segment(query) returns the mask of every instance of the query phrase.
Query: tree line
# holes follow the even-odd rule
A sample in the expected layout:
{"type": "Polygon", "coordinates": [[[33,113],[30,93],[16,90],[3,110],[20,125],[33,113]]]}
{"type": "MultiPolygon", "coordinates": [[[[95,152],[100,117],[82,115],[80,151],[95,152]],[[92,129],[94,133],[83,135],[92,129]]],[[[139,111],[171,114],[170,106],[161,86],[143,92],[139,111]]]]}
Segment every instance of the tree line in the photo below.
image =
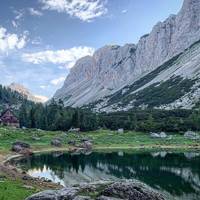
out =
{"type": "Polygon", "coordinates": [[[20,125],[29,128],[37,128],[47,130],[62,130],[64,131],[69,129],[72,127],[79,128],[84,131],[96,130],[102,128],[114,130],[121,128],[128,130],[143,131],[147,132],[152,131],[163,131],[172,132],[192,130],[200,130],[200,110],[185,110],[181,109],[173,110],[168,110],[148,109],[144,110],[138,109],[130,111],[125,112],[103,113],[95,113],[87,109],[76,108],[68,107],[64,107],[63,102],[61,101],[57,102],[53,100],[48,104],[49,105],[24,103],[21,107],[19,113],[20,125]]]}
{"type": "Polygon", "coordinates": [[[200,131],[200,112],[199,105],[196,109],[190,110],[179,109],[173,110],[145,109],[146,110],[137,109],[125,112],[103,113],[95,113],[88,109],[65,107],[61,100],[57,102],[53,100],[46,105],[32,102],[28,100],[20,94],[0,85],[0,109],[2,112],[5,108],[5,105],[10,105],[14,109],[15,113],[19,118],[21,127],[36,128],[46,130],[62,130],[64,131],[69,129],[72,127],[79,128],[84,131],[96,130],[100,128],[105,128],[113,130],[116,130],[120,128],[124,128],[125,130],[146,131],[144,132],[155,131],[163,131],[174,132],[190,130],[200,131]]]}

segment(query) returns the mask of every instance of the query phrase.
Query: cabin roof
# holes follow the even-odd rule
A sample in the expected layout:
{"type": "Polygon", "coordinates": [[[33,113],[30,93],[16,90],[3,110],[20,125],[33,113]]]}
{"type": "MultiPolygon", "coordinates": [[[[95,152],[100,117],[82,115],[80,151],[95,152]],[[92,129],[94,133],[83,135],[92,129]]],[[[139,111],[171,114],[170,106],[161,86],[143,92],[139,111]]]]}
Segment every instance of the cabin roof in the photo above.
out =
{"type": "Polygon", "coordinates": [[[3,122],[9,123],[7,122],[12,123],[19,123],[19,120],[18,119],[15,115],[11,110],[12,109],[7,109],[3,112],[2,113],[0,117],[0,120],[3,122]],[[11,116],[8,116],[7,113],[10,112],[11,114],[11,116]]]}

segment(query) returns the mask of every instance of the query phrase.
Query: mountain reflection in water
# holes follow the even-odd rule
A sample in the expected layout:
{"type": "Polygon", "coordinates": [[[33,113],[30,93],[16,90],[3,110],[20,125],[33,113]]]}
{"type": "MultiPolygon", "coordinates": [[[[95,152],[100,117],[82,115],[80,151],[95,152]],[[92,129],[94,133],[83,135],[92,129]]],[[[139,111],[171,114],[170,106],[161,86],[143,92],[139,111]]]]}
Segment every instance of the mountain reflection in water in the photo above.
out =
{"type": "Polygon", "coordinates": [[[59,182],[64,185],[69,185],[78,183],[102,180],[134,179],[137,179],[149,185],[154,188],[171,196],[175,199],[188,200],[200,200],[200,153],[168,153],[164,152],[152,153],[128,153],[121,151],[114,153],[103,153],[95,152],[89,155],[71,155],[67,153],[61,154],[56,153],[36,155],[29,158],[25,158],[17,162],[19,166],[27,170],[29,174],[35,177],[44,177],[50,179],[55,182],[59,182]]]}

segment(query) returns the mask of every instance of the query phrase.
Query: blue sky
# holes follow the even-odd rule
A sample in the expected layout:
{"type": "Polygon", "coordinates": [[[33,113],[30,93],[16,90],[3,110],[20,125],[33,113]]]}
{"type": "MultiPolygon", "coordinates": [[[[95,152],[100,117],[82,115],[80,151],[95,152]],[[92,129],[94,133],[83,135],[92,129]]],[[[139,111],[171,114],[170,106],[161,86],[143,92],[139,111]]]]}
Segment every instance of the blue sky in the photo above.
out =
{"type": "Polygon", "coordinates": [[[1,73],[0,84],[7,85],[14,81],[21,84],[30,89],[35,94],[50,97],[55,93],[56,89],[60,88],[70,69],[79,58],[86,55],[92,55],[94,50],[107,44],[118,44],[123,45],[126,43],[136,43],[142,35],[150,32],[152,28],[158,21],[162,21],[167,18],[170,14],[176,14],[182,6],[183,0],[1,0],[0,13],[0,67],[1,73]]]}

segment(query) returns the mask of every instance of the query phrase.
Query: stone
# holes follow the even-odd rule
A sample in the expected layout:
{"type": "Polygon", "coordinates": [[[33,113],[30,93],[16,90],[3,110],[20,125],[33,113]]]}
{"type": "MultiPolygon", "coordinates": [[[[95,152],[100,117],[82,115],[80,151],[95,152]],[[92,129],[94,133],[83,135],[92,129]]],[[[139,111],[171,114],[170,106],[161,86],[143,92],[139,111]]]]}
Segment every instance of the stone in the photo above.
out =
{"type": "Polygon", "coordinates": [[[53,140],[52,138],[51,145],[57,147],[61,147],[62,145],[62,140],[59,138],[54,138],[53,140]]]}
{"type": "Polygon", "coordinates": [[[195,140],[199,140],[200,139],[200,135],[199,134],[192,131],[187,131],[186,133],[185,131],[184,137],[188,139],[195,140]]]}
{"type": "Polygon", "coordinates": [[[33,178],[27,175],[24,175],[22,178],[22,180],[24,180],[28,181],[33,180],[33,178]]]}
{"type": "Polygon", "coordinates": [[[167,138],[167,134],[165,132],[161,132],[160,134],[160,138],[167,138]]]}
{"type": "Polygon", "coordinates": [[[11,150],[18,153],[27,151],[28,152],[30,148],[30,145],[27,143],[21,141],[16,141],[18,142],[14,142],[12,145],[12,146],[11,150]]]}
{"type": "Polygon", "coordinates": [[[114,197],[123,199],[134,200],[164,200],[164,197],[160,194],[147,187],[147,186],[143,184],[138,182],[133,182],[130,181],[126,182],[120,182],[114,183],[105,188],[102,194],[102,195],[110,197],[114,197]]]}
{"type": "Polygon", "coordinates": [[[23,148],[30,148],[30,145],[27,143],[20,141],[16,141],[18,142],[14,142],[13,145],[13,146],[18,145],[16,146],[21,146],[23,148]]]}
{"type": "Polygon", "coordinates": [[[71,128],[67,131],[69,132],[73,132],[76,133],[80,132],[80,128],[71,128]]]}
{"type": "Polygon", "coordinates": [[[159,138],[161,136],[157,133],[150,133],[150,136],[153,138],[159,138]]]}
{"type": "Polygon", "coordinates": [[[41,192],[30,197],[25,200],[92,200],[90,199],[99,200],[164,200],[164,197],[160,194],[156,192],[144,184],[137,181],[122,181],[120,182],[103,182],[91,183],[73,186],[71,187],[67,187],[60,190],[49,190],[41,192]],[[96,197],[90,198],[92,197],[87,196],[87,194],[95,194],[96,197]],[[85,196],[79,195],[81,194],[86,194],[85,196]]]}
{"type": "Polygon", "coordinates": [[[123,134],[124,133],[124,129],[123,128],[119,128],[121,129],[117,129],[119,130],[117,131],[119,134],[123,134]]]}
{"type": "Polygon", "coordinates": [[[84,142],[79,146],[82,148],[89,150],[91,150],[93,145],[92,144],[90,141],[86,141],[84,142]]]}
{"type": "Polygon", "coordinates": [[[159,133],[150,133],[150,136],[153,138],[160,138],[164,139],[167,138],[167,134],[165,132],[161,132],[159,133]]]}
{"type": "Polygon", "coordinates": [[[30,197],[25,200],[73,200],[76,196],[78,192],[79,191],[75,188],[63,188],[65,189],[57,190],[49,190],[42,192],[39,193],[31,196],[32,197],[30,197]]]}

